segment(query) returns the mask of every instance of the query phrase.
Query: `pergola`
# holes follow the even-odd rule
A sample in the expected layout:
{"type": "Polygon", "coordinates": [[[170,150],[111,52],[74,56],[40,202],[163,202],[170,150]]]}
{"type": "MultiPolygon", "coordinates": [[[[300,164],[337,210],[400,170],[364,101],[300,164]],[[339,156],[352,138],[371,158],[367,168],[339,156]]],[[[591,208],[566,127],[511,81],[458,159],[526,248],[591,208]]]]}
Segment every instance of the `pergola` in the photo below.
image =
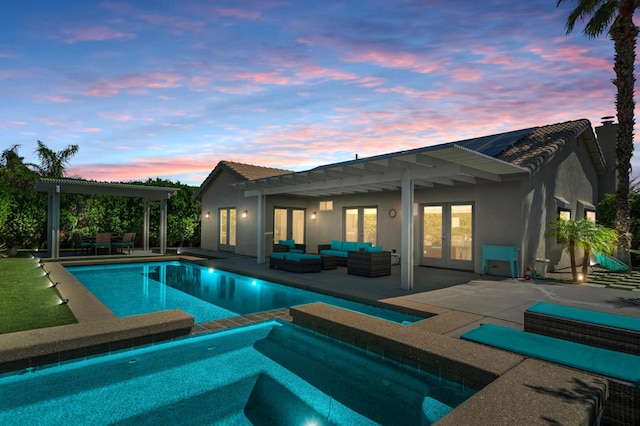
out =
{"type": "Polygon", "coordinates": [[[60,193],[66,193],[131,197],[143,198],[144,206],[143,249],[148,252],[149,245],[150,201],[160,201],[160,227],[159,231],[160,247],[160,253],[165,255],[167,242],[166,238],[167,232],[167,200],[177,194],[178,188],[161,187],[116,183],[100,182],[71,179],[62,179],[42,178],[35,184],[35,190],[48,193],[47,249],[49,258],[59,259],[60,227],[60,193]]]}
{"type": "Polygon", "coordinates": [[[414,193],[416,188],[432,188],[435,184],[453,187],[457,185],[473,185],[483,182],[503,182],[520,179],[529,174],[528,169],[501,160],[475,150],[491,151],[484,147],[490,146],[494,151],[510,144],[531,130],[527,129],[523,131],[465,141],[464,146],[454,143],[421,148],[321,166],[310,170],[245,181],[234,184],[236,188],[244,190],[245,197],[258,197],[258,227],[257,231],[258,263],[265,263],[265,196],[280,194],[308,197],[324,197],[336,195],[389,191],[399,191],[401,195],[401,253],[406,253],[401,266],[401,288],[409,290],[413,288],[414,246],[414,193]]]}

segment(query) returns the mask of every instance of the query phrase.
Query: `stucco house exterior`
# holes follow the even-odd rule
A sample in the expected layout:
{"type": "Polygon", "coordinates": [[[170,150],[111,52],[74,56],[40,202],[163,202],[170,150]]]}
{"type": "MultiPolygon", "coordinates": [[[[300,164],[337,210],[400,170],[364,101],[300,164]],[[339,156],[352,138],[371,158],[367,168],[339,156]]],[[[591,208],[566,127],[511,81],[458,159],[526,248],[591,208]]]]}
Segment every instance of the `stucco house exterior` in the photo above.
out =
{"type": "MultiPolygon", "coordinates": [[[[317,246],[334,240],[367,241],[398,253],[401,259],[401,286],[407,289],[413,288],[413,267],[420,265],[482,272],[482,245],[510,246],[519,248],[519,274],[537,258],[550,259],[550,269],[567,266],[567,257],[554,239],[547,237],[548,224],[560,216],[575,219],[594,217],[597,204],[606,194],[615,190],[615,140],[617,125],[607,120],[594,131],[589,120],[581,119],[465,140],[319,166],[310,170],[297,172],[226,161],[220,161],[195,194],[202,202],[201,248],[212,250],[224,250],[255,257],[260,264],[269,256],[274,241],[290,238],[307,245],[307,252],[316,252],[317,246]]],[[[509,275],[509,265],[505,262],[492,262],[491,274],[509,275]]]]}

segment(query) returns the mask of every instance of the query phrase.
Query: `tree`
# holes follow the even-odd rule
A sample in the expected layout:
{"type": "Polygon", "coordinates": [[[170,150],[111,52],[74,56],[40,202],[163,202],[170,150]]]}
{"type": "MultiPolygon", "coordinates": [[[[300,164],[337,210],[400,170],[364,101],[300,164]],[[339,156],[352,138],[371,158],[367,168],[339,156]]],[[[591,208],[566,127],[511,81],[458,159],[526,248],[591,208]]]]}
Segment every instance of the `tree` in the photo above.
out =
{"type": "Polygon", "coordinates": [[[550,223],[550,231],[547,236],[556,237],[558,242],[566,248],[570,256],[571,269],[574,282],[579,282],[576,258],[576,251],[581,249],[583,252],[581,271],[583,277],[587,275],[588,271],[590,256],[593,251],[603,252],[609,254],[613,249],[616,239],[616,233],[614,230],[601,226],[595,224],[588,219],[584,218],[578,221],[572,220],[566,220],[559,218],[557,221],[550,223]]]}
{"type": "Polygon", "coordinates": [[[617,175],[615,228],[618,234],[617,257],[625,263],[630,264],[631,235],[629,231],[630,227],[630,205],[629,201],[631,160],[633,149],[634,107],[635,109],[634,92],[635,79],[634,70],[636,39],[639,31],[633,20],[634,12],[640,5],[639,0],[558,0],[557,6],[568,1],[575,2],[576,6],[567,18],[566,25],[567,34],[572,31],[577,20],[588,20],[583,31],[588,38],[595,38],[607,31],[614,43],[614,64],[615,78],[613,82],[617,89],[616,100],[617,116],[619,124],[616,143],[617,175]]]}
{"type": "Polygon", "coordinates": [[[38,146],[35,152],[38,156],[40,161],[40,165],[36,166],[40,175],[55,178],[60,178],[64,177],[66,166],[72,157],[77,153],[79,149],[78,145],[70,145],[60,152],[56,152],[47,147],[44,143],[38,140],[37,142],[38,146]]]}

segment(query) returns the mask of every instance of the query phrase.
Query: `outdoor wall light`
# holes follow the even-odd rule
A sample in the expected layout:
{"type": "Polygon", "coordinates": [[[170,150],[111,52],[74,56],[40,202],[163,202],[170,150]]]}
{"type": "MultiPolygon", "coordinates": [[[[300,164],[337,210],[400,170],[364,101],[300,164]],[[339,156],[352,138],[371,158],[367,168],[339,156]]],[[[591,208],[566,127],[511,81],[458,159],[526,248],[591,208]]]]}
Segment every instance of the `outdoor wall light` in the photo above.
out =
{"type": "Polygon", "coordinates": [[[314,220],[316,220],[316,212],[314,211],[311,215],[311,219],[314,220]]]}
{"type": "Polygon", "coordinates": [[[248,210],[244,210],[242,213],[242,218],[244,218],[242,219],[247,218],[248,214],[248,210]]]}
{"type": "Polygon", "coordinates": [[[67,305],[69,301],[69,299],[62,299],[59,304],[62,305],[67,305]]]}
{"type": "Polygon", "coordinates": [[[209,219],[210,217],[210,213],[211,212],[207,211],[204,216],[206,218],[204,219],[209,219]]]}

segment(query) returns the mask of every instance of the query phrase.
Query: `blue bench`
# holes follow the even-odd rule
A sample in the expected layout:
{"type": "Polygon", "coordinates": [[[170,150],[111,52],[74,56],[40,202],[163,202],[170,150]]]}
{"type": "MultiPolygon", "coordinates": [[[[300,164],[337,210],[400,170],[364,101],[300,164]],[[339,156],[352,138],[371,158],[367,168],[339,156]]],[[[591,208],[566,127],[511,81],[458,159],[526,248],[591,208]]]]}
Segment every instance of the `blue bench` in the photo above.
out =
{"type": "Polygon", "coordinates": [[[604,405],[602,424],[640,424],[640,356],[586,345],[560,339],[489,324],[485,324],[460,336],[463,339],[492,346],[502,349],[604,376],[608,378],[609,396],[604,405]]]}
{"type": "Polygon", "coordinates": [[[509,262],[510,270],[512,278],[515,278],[519,276],[519,248],[515,246],[506,246],[484,245],[482,247],[482,273],[490,272],[491,262],[493,260],[509,262]],[[488,268],[486,267],[488,262],[488,268]]]}
{"type": "Polygon", "coordinates": [[[590,346],[560,339],[489,324],[485,324],[460,336],[463,339],[485,344],[514,352],[586,371],[640,385],[640,356],[590,346]]]}
{"type": "Polygon", "coordinates": [[[631,317],[567,306],[544,302],[540,302],[525,310],[524,317],[524,327],[525,331],[568,340],[575,342],[612,350],[624,352],[640,356],[640,318],[631,317]]]}

